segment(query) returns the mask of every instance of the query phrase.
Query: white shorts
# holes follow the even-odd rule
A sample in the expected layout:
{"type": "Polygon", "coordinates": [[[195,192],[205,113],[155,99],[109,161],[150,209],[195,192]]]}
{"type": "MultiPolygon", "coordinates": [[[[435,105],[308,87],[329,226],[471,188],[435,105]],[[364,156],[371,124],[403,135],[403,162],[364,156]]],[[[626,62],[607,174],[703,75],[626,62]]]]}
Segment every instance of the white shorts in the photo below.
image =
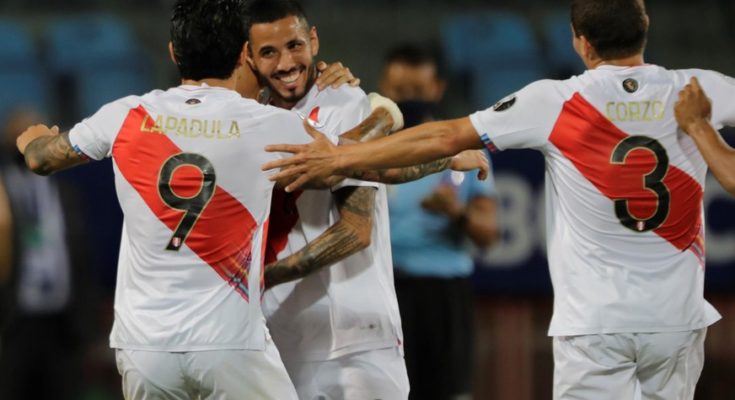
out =
{"type": "Polygon", "coordinates": [[[693,398],[696,384],[703,367],[706,328],[692,331],[659,333],[627,333],[554,337],[553,346],[555,366],[554,375],[554,399],[637,400],[689,400],[693,398]]]}
{"type": "Polygon", "coordinates": [[[335,359],[323,361],[291,362],[286,358],[283,358],[296,389],[300,400],[404,400],[408,398],[409,385],[404,358],[398,348],[387,348],[349,354],[335,359]]]}
{"type": "Polygon", "coordinates": [[[116,355],[118,370],[122,377],[123,394],[126,400],[169,399],[173,400],[210,399],[225,400],[298,399],[295,390],[280,359],[278,352],[273,342],[268,342],[265,351],[235,350],[200,351],[175,353],[158,351],[116,350],[116,355]]]}

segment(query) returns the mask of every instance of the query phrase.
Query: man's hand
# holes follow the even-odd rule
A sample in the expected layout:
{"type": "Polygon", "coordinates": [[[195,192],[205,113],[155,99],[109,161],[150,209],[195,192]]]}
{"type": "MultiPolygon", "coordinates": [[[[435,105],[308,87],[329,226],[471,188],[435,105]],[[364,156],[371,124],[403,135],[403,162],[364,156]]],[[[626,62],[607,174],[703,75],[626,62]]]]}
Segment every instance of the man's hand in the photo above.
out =
{"type": "Polygon", "coordinates": [[[450,185],[443,184],[438,186],[434,192],[422,200],[421,205],[424,209],[432,213],[443,215],[451,219],[459,218],[464,213],[464,208],[457,196],[456,189],[450,185]]]}
{"type": "Polygon", "coordinates": [[[296,145],[288,144],[270,145],[266,147],[266,151],[273,152],[282,152],[293,153],[293,157],[268,162],[262,166],[262,170],[270,170],[278,168],[283,169],[269,178],[271,181],[294,180],[283,189],[287,192],[291,192],[300,188],[311,182],[324,180],[334,175],[339,175],[338,170],[339,149],[325,135],[313,128],[307,119],[304,119],[304,126],[307,132],[315,140],[308,144],[296,145]]]}
{"type": "Polygon", "coordinates": [[[674,108],[675,117],[680,127],[686,132],[691,134],[693,130],[698,124],[707,123],[711,116],[711,103],[702,89],[696,77],[692,77],[690,83],[683,88],[679,93],[679,97],[674,108]]]}
{"type": "Polygon", "coordinates": [[[451,160],[450,169],[463,172],[479,169],[477,176],[479,180],[484,180],[488,177],[490,168],[489,165],[489,161],[484,150],[466,150],[454,156],[451,160]]]}
{"type": "Polygon", "coordinates": [[[360,79],[355,77],[351,72],[349,68],[343,66],[341,62],[336,62],[329,65],[322,61],[319,61],[316,66],[317,69],[320,73],[315,82],[319,90],[323,90],[328,87],[336,88],[344,84],[356,87],[360,85],[360,79]]]}
{"type": "Polygon", "coordinates": [[[34,140],[40,137],[49,136],[55,136],[59,134],[59,128],[56,126],[49,128],[45,125],[41,124],[37,124],[29,127],[16,139],[16,143],[17,147],[21,154],[25,154],[26,147],[34,140]]]}

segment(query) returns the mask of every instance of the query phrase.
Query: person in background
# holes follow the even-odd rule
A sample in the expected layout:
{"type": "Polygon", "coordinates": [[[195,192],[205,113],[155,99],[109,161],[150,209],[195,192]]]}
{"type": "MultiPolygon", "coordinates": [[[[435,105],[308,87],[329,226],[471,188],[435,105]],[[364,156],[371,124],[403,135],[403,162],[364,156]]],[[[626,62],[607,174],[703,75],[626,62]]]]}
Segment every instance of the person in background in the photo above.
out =
{"type": "Polygon", "coordinates": [[[0,384],[3,399],[75,399],[79,397],[83,378],[82,359],[87,341],[86,332],[91,321],[83,306],[92,304],[86,299],[90,293],[89,276],[86,272],[80,214],[76,212],[72,188],[59,182],[38,176],[25,167],[23,157],[16,151],[15,140],[26,127],[41,120],[39,113],[29,108],[15,110],[7,117],[0,142],[0,205],[0,220],[12,221],[12,225],[1,225],[9,234],[3,232],[0,256],[7,268],[0,268],[0,279],[2,287],[2,346],[0,350],[0,384]]]}
{"type": "MultiPolygon", "coordinates": [[[[389,192],[390,229],[399,306],[404,332],[405,356],[411,389],[410,399],[447,399],[470,398],[472,391],[473,359],[473,297],[471,279],[474,263],[466,239],[482,249],[492,246],[497,236],[495,191],[491,174],[486,182],[476,180],[471,174],[447,170],[413,182],[391,186],[389,192]]],[[[389,52],[386,58],[380,83],[381,94],[395,101],[403,113],[407,128],[433,119],[446,86],[441,76],[438,58],[431,50],[412,45],[402,45],[389,52]]]]}

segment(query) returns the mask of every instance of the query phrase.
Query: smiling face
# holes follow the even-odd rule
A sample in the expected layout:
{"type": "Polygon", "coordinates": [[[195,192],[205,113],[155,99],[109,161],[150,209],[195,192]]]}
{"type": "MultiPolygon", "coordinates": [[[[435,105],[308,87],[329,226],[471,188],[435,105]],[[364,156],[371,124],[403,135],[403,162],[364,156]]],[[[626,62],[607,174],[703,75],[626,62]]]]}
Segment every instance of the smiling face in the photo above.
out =
{"type": "Polygon", "coordinates": [[[271,89],[271,94],[274,104],[280,107],[290,108],[303,98],[313,84],[316,77],[316,73],[313,59],[318,52],[318,39],[315,27],[309,27],[305,20],[295,16],[289,16],[270,23],[258,23],[251,26],[249,33],[248,61],[271,89]]]}

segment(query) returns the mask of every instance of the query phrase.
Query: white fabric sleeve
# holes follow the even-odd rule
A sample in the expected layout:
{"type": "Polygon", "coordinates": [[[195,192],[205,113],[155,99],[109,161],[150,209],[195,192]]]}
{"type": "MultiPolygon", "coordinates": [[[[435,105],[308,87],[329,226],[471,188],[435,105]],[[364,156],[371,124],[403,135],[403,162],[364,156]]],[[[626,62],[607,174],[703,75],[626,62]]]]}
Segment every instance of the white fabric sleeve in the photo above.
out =
{"type": "Polygon", "coordinates": [[[735,79],[715,71],[700,70],[692,73],[697,77],[706,95],[711,99],[712,105],[712,123],[718,130],[725,126],[735,126],[735,79]]]}
{"type": "Polygon", "coordinates": [[[72,146],[76,151],[94,160],[100,160],[111,155],[112,146],[131,108],[131,104],[137,103],[132,96],[127,98],[121,99],[107,104],[100,108],[96,113],[76,124],[69,132],[69,139],[72,146]]]}
{"type": "Polygon", "coordinates": [[[503,150],[513,148],[541,148],[546,144],[563,102],[558,90],[555,86],[558,82],[549,80],[542,80],[530,84],[517,92],[502,99],[488,109],[471,114],[469,118],[477,133],[490,151],[503,150]]]}

